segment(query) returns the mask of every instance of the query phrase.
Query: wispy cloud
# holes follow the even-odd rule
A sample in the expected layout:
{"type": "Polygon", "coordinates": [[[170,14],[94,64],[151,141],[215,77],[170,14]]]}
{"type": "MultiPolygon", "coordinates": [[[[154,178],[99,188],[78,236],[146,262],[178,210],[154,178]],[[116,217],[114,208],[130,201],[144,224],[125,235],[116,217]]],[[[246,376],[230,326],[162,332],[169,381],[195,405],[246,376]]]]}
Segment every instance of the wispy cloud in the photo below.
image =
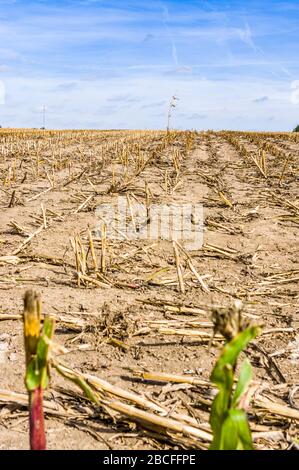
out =
{"type": "Polygon", "coordinates": [[[57,90],[68,91],[77,89],[79,85],[78,84],[77,82],[63,82],[65,83],[60,83],[55,90],[55,91],[57,90]]]}
{"type": "Polygon", "coordinates": [[[269,101],[269,97],[268,96],[265,96],[261,97],[251,100],[255,103],[263,103],[269,101]]]}
{"type": "Polygon", "coordinates": [[[209,116],[206,114],[193,113],[192,115],[187,117],[187,119],[192,120],[203,120],[207,118],[209,116]]]}
{"type": "Polygon", "coordinates": [[[248,23],[246,21],[244,29],[238,29],[238,33],[242,42],[248,46],[253,49],[254,52],[258,52],[258,50],[261,51],[261,49],[257,48],[257,47],[254,41],[252,31],[248,23]]]}
{"type": "Polygon", "coordinates": [[[161,101],[145,104],[141,106],[141,109],[145,109],[156,108],[160,107],[165,106],[167,102],[164,100],[162,101],[161,101]]]}
{"type": "Polygon", "coordinates": [[[169,11],[166,5],[163,5],[163,23],[167,33],[167,35],[170,41],[171,45],[172,53],[172,57],[173,61],[176,66],[179,66],[179,62],[178,58],[177,49],[174,38],[171,31],[169,26],[168,23],[170,19],[169,11]]]}

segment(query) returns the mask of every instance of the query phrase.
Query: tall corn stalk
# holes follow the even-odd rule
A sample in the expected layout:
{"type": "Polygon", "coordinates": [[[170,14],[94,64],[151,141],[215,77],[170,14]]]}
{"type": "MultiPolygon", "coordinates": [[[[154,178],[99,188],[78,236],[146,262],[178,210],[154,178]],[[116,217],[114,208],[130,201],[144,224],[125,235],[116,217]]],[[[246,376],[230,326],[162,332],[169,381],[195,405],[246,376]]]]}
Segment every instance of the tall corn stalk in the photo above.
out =
{"type": "Polygon", "coordinates": [[[173,110],[176,106],[179,99],[179,98],[174,95],[173,95],[170,102],[168,112],[167,130],[167,134],[169,133],[170,129],[170,121],[172,116],[172,112],[173,110]]]}

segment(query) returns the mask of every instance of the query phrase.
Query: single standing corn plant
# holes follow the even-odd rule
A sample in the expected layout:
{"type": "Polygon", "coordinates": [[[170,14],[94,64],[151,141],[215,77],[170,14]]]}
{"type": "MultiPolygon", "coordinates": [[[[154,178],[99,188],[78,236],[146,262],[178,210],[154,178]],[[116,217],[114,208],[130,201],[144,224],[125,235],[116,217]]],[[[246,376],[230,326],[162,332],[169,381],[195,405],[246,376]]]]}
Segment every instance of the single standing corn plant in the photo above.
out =
{"type": "Polygon", "coordinates": [[[234,388],[236,366],[239,355],[247,346],[249,342],[255,338],[259,333],[260,329],[258,326],[248,326],[242,325],[241,316],[241,306],[236,305],[224,313],[216,310],[214,318],[215,329],[221,332],[229,342],[225,346],[211,374],[211,381],[217,385],[219,391],[213,402],[210,415],[210,423],[213,433],[213,441],[209,450],[253,450],[253,443],[246,413],[242,407],[242,403],[246,395],[252,376],[252,369],[249,360],[245,359],[240,368],[239,380],[234,388]]]}
{"type": "Polygon", "coordinates": [[[30,289],[25,293],[24,302],[24,312],[23,316],[26,363],[25,385],[28,391],[29,401],[30,437],[30,446],[31,450],[46,450],[46,441],[44,425],[43,404],[43,391],[48,385],[49,380],[48,359],[49,344],[53,335],[54,327],[54,321],[47,317],[44,319],[42,331],[41,328],[41,300],[39,295],[30,289]]]}

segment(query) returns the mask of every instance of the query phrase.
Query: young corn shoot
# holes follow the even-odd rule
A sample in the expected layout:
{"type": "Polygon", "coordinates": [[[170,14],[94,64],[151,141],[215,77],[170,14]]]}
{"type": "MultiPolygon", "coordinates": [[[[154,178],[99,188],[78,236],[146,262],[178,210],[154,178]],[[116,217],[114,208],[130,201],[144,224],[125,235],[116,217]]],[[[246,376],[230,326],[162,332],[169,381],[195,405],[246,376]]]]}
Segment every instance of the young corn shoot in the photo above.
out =
{"type": "MultiPolygon", "coordinates": [[[[211,374],[211,381],[218,387],[219,391],[212,404],[210,416],[210,423],[213,433],[213,440],[209,450],[253,450],[253,443],[246,413],[241,404],[244,403],[252,376],[252,369],[249,360],[245,359],[240,368],[239,378],[235,387],[234,386],[237,360],[241,352],[247,347],[248,343],[258,335],[260,330],[259,326],[249,326],[242,330],[242,328],[239,315],[238,321],[231,323],[228,328],[222,316],[222,325],[219,329],[226,338],[228,338],[228,331],[233,332],[233,337],[225,346],[211,374]],[[239,331],[237,332],[232,326],[238,325],[239,331]]],[[[232,316],[241,314],[237,309],[232,309],[227,317],[231,321],[232,316]]]]}

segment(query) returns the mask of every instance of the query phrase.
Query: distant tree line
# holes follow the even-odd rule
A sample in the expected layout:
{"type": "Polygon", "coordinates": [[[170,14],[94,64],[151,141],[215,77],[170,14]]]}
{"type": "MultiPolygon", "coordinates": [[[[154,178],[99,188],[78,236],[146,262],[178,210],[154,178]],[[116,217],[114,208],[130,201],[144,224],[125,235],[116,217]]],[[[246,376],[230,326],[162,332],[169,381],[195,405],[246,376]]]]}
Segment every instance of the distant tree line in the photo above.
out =
{"type": "Polygon", "coordinates": [[[299,132],[299,125],[297,125],[294,130],[294,132],[299,132]]]}

